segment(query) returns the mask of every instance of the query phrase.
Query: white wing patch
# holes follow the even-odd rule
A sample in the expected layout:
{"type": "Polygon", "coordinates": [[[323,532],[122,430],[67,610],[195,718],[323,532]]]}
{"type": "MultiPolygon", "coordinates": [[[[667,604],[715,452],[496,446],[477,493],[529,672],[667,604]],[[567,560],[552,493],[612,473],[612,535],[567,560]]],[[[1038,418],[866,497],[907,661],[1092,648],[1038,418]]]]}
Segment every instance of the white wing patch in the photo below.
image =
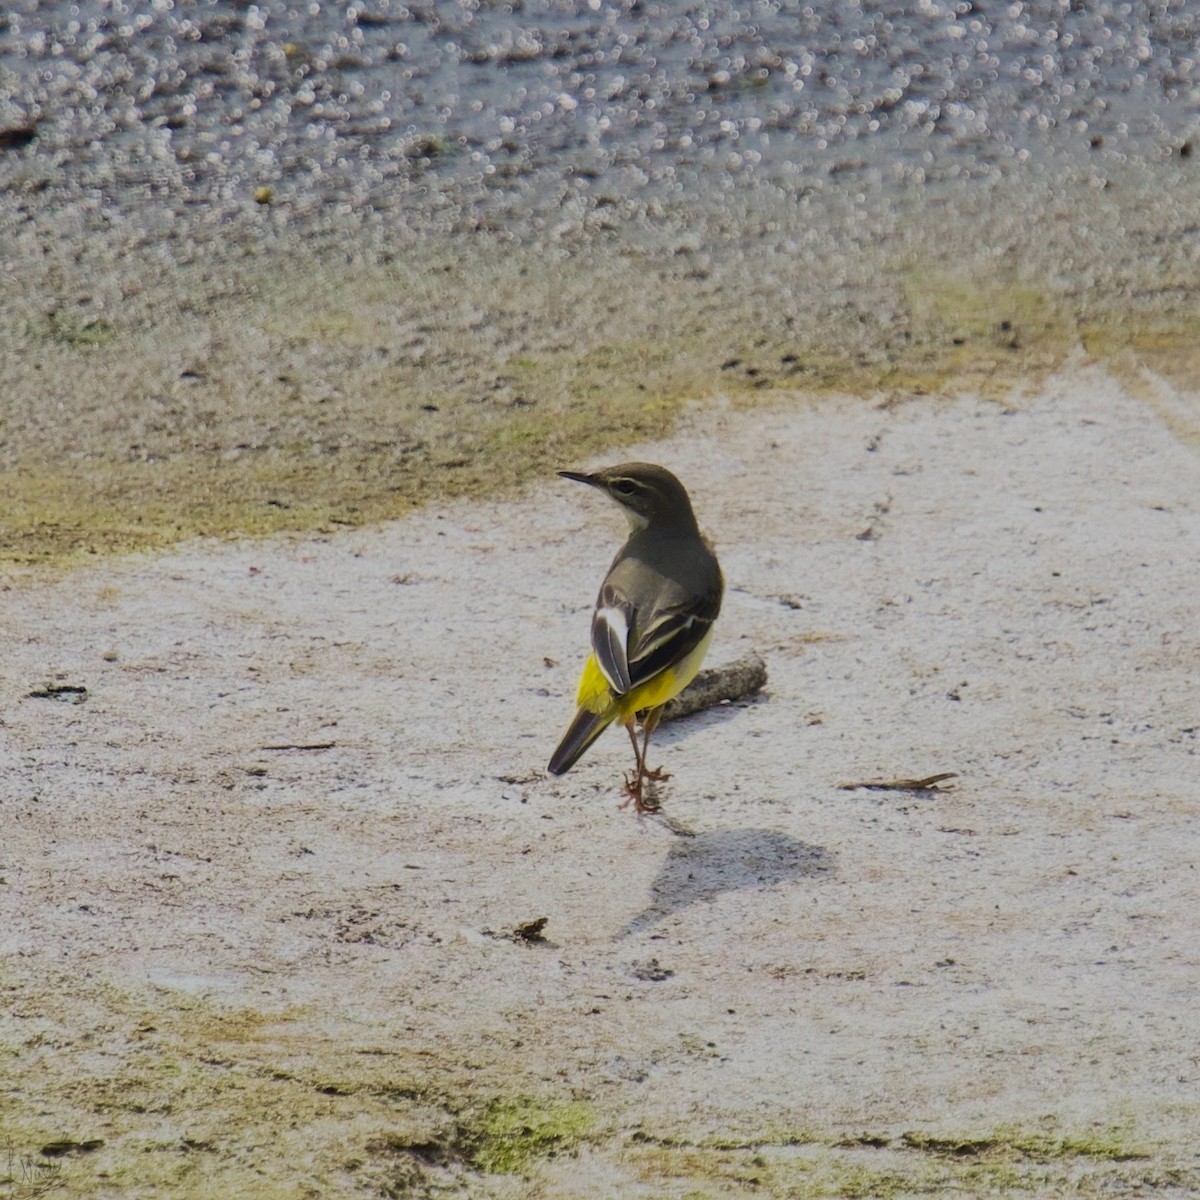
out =
{"type": "Polygon", "coordinates": [[[609,663],[624,664],[626,660],[629,634],[628,615],[624,608],[617,606],[602,606],[595,611],[593,623],[593,643],[600,646],[602,637],[612,652],[612,660],[608,654],[597,654],[597,660],[602,672],[615,693],[622,694],[629,688],[628,680],[614,678],[609,663]]]}

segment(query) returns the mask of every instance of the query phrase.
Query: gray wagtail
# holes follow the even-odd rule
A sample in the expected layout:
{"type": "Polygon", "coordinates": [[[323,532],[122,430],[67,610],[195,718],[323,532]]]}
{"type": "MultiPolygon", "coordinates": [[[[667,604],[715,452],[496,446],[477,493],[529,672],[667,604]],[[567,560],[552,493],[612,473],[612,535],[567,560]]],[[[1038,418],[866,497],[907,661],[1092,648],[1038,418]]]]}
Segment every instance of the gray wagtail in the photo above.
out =
{"type": "Polygon", "coordinates": [[[667,774],[646,768],[647,745],[665,704],[690,684],[702,664],[721,605],[724,583],[717,559],[698,528],[688,494],[678,479],[661,465],[628,463],[590,473],[559,471],[560,476],[587,484],[605,493],[621,507],[629,521],[630,535],[615,557],[600,590],[591,625],[592,650],[584,666],[577,691],[578,710],[549,763],[548,770],[555,775],[566,773],[609,725],[618,720],[630,732],[637,768],[625,778],[625,792],[639,814],[659,808],[644,795],[644,782],[667,779],[667,774]],[[643,733],[640,748],[634,726],[639,718],[643,733]]]}

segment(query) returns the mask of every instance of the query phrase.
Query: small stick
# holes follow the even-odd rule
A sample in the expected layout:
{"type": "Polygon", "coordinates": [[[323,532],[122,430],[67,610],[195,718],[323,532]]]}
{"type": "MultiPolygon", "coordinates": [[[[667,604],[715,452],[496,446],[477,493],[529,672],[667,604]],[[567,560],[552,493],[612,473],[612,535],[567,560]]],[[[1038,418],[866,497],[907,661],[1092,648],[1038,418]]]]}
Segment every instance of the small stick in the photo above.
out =
{"type": "Polygon", "coordinates": [[[758,654],[751,653],[725,666],[703,670],[681,694],[667,703],[662,712],[662,720],[674,720],[714,706],[725,701],[736,700],[755,693],[762,689],[767,681],[766,663],[758,654]]]}
{"type": "Polygon", "coordinates": [[[862,789],[873,790],[910,791],[939,791],[938,785],[944,781],[958,777],[956,772],[945,772],[918,779],[903,778],[887,781],[870,781],[845,783],[838,785],[840,790],[857,790],[862,789]]]}
{"type": "Polygon", "coordinates": [[[89,696],[88,689],[82,685],[60,684],[47,684],[44,688],[28,692],[28,698],[39,698],[64,701],[78,704],[86,701],[89,696]]]}
{"type": "Polygon", "coordinates": [[[267,745],[261,747],[261,751],[323,751],[337,747],[335,742],[328,742],[267,745]]]}

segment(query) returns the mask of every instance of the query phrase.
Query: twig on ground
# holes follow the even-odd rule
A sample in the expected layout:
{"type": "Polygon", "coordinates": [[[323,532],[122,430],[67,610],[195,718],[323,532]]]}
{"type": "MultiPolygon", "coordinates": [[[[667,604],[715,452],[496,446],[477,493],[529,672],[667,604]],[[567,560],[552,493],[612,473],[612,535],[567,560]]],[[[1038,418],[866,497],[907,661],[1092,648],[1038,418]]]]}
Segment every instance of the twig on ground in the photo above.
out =
{"type": "Polygon", "coordinates": [[[839,790],[861,790],[920,791],[937,791],[942,790],[938,785],[945,781],[959,777],[957,772],[944,772],[917,779],[900,778],[888,781],[869,781],[844,783],[839,785],[839,790]]]}
{"type": "Polygon", "coordinates": [[[33,691],[27,694],[29,698],[40,698],[79,704],[85,702],[89,696],[88,689],[82,685],[62,684],[48,684],[44,687],[33,691]]]}
{"type": "Polygon", "coordinates": [[[330,742],[286,744],[266,745],[261,747],[261,751],[321,751],[336,748],[336,742],[330,742]]]}

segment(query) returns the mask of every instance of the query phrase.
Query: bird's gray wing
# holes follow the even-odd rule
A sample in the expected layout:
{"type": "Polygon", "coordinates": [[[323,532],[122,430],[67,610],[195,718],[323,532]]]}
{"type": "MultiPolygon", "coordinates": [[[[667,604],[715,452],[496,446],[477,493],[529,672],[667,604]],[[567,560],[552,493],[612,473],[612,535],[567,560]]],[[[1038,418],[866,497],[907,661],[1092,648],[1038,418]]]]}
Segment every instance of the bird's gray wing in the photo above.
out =
{"type": "Polygon", "coordinates": [[[599,596],[592,621],[592,644],[599,666],[614,693],[624,696],[632,687],[628,651],[630,632],[635,622],[636,607],[632,599],[623,592],[619,585],[606,579],[599,596]]]}
{"type": "Polygon", "coordinates": [[[714,562],[713,569],[700,590],[686,589],[659,577],[653,594],[643,596],[641,603],[622,586],[622,571],[615,569],[602,587],[593,619],[592,642],[599,666],[615,693],[622,696],[687,656],[708,633],[720,610],[723,583],[714,562]]]}
{"type": "Polygon", "coordinates": [[[712,591],[695,597],[683,603],[661,610],[646,629],[640,631],[628,657],[628,667],[633,686],[637,686],[683,659],[694,650],[709,632],[720,610],[720,592],[712,591]]]}

